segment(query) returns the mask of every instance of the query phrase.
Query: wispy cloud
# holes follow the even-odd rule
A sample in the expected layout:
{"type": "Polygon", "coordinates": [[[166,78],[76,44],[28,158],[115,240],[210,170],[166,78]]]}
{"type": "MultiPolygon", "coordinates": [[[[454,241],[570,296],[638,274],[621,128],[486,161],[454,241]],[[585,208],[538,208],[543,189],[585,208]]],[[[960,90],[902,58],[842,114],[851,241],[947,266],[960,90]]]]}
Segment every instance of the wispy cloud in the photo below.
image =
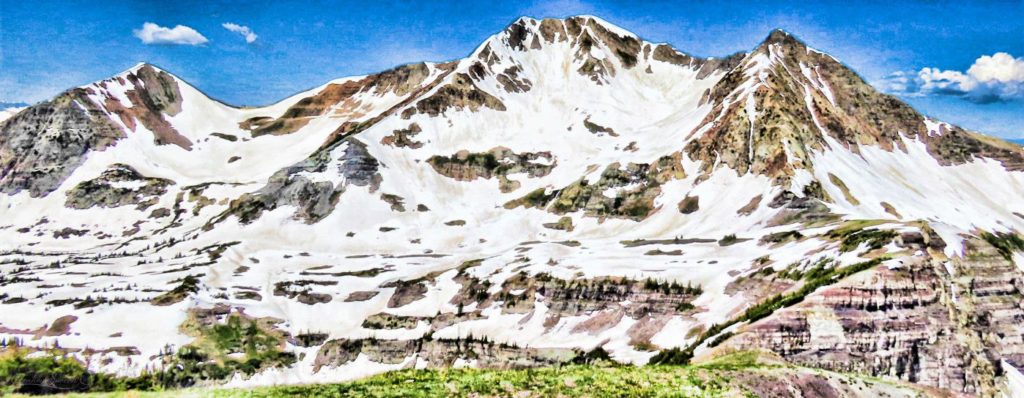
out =
{"type": "Polygon", "coordinates": [[[924,68],[917,72],[907,71],[899,71],[886,76],[880,84],[882,89],[894,94],[910,96],[943,95],[957,96],[978,103],[987,103],[1018,100],[1024,99],[1024,58],[1016,58],[1006,52],[999,52],[990,56],[986,55],[977,58],[972,66],[965,72],[928,67],[924,68]]]}
{"type": "Polygon", "coordinates": [[[145,44],[191,45],[195,46],[207,43],[208,39],[194,29],[188,26],[178,25],[173,28],[164,27],[150,22],[146,22],[141,29],[137,29],[133,30],[134,36],[138,38],[145,44]]]}
{"type": "Polygon", "coordinates": [[[239,25],[234,23],[226,22],[221,25],[229,31],[240,34],[242,36],[243,36],[246,42],[251,44],[257,39],[258,35],[253,32],[248,26],[239,25]]]}

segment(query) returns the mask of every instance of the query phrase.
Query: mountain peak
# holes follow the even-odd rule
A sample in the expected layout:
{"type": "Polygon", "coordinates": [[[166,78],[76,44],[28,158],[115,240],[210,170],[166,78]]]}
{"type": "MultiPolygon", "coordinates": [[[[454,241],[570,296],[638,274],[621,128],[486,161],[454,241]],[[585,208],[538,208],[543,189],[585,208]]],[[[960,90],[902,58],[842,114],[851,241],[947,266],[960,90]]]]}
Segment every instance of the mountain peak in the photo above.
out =
{"type": "Polygon", "coordinates": [[[132,67],[127,70],[130,71],[135,71],[142,68],[147,66],[159,69],[156,66],[145,61],[141,61],[137,63],[132,67]]]}
{"type": "MultiPolygon", "coordinates": [[[[506,47],[517,51],[540,49],[549,43],[566,42],[579,49],[577,56],[585,58],[591,47],[607,48],[611,54],[624,55],[628,58],[626,64],[632,64],[632,58],[641,56],[640,51],[645,43],[657,47],[663,47],[661,56],[670,56],[683,55],[691,61],[701,62],[716,59],[693,57],[666,44],[649,43],[630,31],[598,17],[590,15],[577,15],[563,18],[549,18],[537,19],[526,16],[520,17],[510,24],[502,31],[488,39],[478,48],[477,52],[489,57],[496,46],[506,47]]],[[[771,59],[798,57],[812,49],[790,32],[779,28],[771,31],[760,44],[751,51],[734,54],[733,56],[758,53],[766,55],[771,59]]]]}
{"type": "Polygon", "coordinates": [[[806,50],[808,47],[805,43],[792,34],[782,29],[773,29],[757,48],[759,49],[766,48],[771,45],[777,45],[788,49],[793,48],[797,48],[806,50]]]}
{"type": "Polygon", "coordinates": [[[568,18],[569,19],[580,21],[583,24],[591,24],[602,28],[619,36],[625,37],[638,38],[638,36],[630,31],[596,16],[588,15],[580,15],[568,18]]]}
{"type": "Polygon", "coordinates": [[[182,80],[172,73],[151,63],[144,61],[140,61],[130,68],[115,76],[116,77],[126,77],[129,75],[137,75],[140,73],[168,74],[176,80],[182,80]]]}
{"type": "Polygon", "coordinates": [[[780,28],[776,28],[770,32],[765,41],[770,42],[780,42],[794,37],[792,34],[780,28]]]}
{"type": "Polygon", "coordinates": [[[518,29],[518,26],[525,27],[530,27],[533,29],[539,29],[543,26],[561,25],[572,24],[570,25],[598,27],[623,37],[639,38],[636,34],[605,20],[599,17],[591,15],[576,15],[563,18],[546,18],[538,19],[526,16],[520,17],[506,27],[505,31],[512,29],[518,29]]]}
{"type": "Polygon", "coordinates": [[[594,16],[559,19],[519,18],[468,57],[443,64],[414,63],[373,74],[336,80],[265,107],[229,109],[148,62],[27,109],[0,124],[0,279],[0,335],[46,351],[60,344],[60,354],[124,373],[221,364],[203,382],[287,383],[354,377],[407,364],[446,368],[467,361],[480,366],[558,366],[599,345],[613,358],[640,364],[651,358],[706,358],[736,349],[771,350],[788,362],[883,375],[977,392],[971,381],[996,379],[986,361],[1005,351],[1024,364],[1020,308],[1001,305],[1021,302],[1019,266],[1004,249],[1011,235],[967,238],[982,231],[1024,231],[1024,151],[924,118],[896,98],[879,93],[844,65],[776,29],[757,48],[716,60],[690,57],[665,44],[650,43],[594,16]],[[181,335],[183,327],[203,333],[222,327],[258,331],[260,365],[237,367],[228,351],[181,335]],[[990,350],[956,337],[966,333],[1002,334],[984,323],[1020,326],[990,350]],[[466,357],[454,342],[507,344],[466,357]],[[809,333],[807,316],[828,320],[829,334],[809,333]],[[981,276],[987,288],[973,295],[971,275],[981,276]],[[974,308],[994,310],[965,326],[974,308]],[[960,356],[971,360],[936,368],[935,363],[960,356]],[[890,340],[880,350],[870,342],[881,332],[890,340]],[[678,350],[670,355],[653,354],[653,347],[678,350]],[[749,308],[766,308],[752,323],[749,308]],[[320,314],[351,314],[343,322],[320,314]]]}
{"type": "Polygon", "coordinates": [[[563,18],[551,18],[537,19],[525,16],[519,18],[507,26],[504,30],[488,39],[480,48],[486,47],[488,43],[499,41],[516,50],[535,49],[541,48],[545,42],[549,43],[553,42],[592,43],[596,41],[619,41],[626,40],[640,43],[640,38],[631,32],[595,16],[587,15],[579,15],[563,18]]]}

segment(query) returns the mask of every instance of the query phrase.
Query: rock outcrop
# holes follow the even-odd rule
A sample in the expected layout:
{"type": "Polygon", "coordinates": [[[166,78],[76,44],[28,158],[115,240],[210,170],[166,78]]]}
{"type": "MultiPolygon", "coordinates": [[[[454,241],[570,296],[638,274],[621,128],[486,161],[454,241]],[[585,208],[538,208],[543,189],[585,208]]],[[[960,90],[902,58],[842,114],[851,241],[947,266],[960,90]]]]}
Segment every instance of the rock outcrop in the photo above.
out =
{"type": "Polygon", "coordinates": [[[686,177],[680,161],[682,156],[677,153],[672,155],[662,157],[651,163],[629,163],[624,167],[617,163],[607,166],[596,182],[583,178],[566,187],[548,192],[544,189],[540,189],[505,204],[505,208],[528,207],[546,209],[556,214],[564,214],[583,210],[588,217],[615,217],[642,220],[655,211],[654,200],[661,192],[661,185],[671,180],[686,177]]]}
{"type": "Polygon", "coordinates": [[[103,109],[89,99],[85,89],[78,88],[70,90],[51,100],[33,106],[0,123],[0,192],[11,195],[26,189],[32,197],[41,197],[53,191],[84,162],[88,152],[101,151],[112,145],[126,134],[121,128],[108,118],[103,109]]]}
{"type": "Polygon", "coordinates": [[[471,181],[478,178],[489,179],[497,176],[500,190],[507,193],[517,189],[522,184],[508,177],[513,174],[525,174],[529,178],[538,178],[547,175],[556,166],[556,162],[551,154],[547,152],[530,153],[517,153],[507,148],[497,147],[483,153],[472,153],[464,150],[450,156],[433,156],[426,161],[440,174],[461,181],[471,181]]]}
{"type": "Polygon", "coordinates": [[[175,183],[166,179],[147,177],[140,174],[132,167],[121,164],[114,164],[95,179],[82,182],[66,192],[67,197],[66,206],[77,209],[88,209],[96,206],[108,208],[130,205],[135,205],[138,210],[144,210],[158,202],[160,197],[167,192],[167,187],[175,183]]]}
{"type": "Polygon", "coordinates": [[[284,205],[297,207],[295,217],[310,223],[315,223],[330,214],[347,186],[351,185],[369,188],[372,193],[379,185],[381,177],[378,172],[379,162],[368,153],[364,144],[353,138],[347,138],[338,144],[334,150],[320,150],[317,154],[302,162],[277,172],[270,179],[267,185],[254,193],[246,194],[232,202],[229,209],[215,219],[213,223],[218,222],[229,216],[237,216],[242,223],[250,223],[259,217],[262,212],[272,210],[284,205]],[[306,176],[326,172],[330,175],[342,176],[341,180],[326,179],[317,181],[306,176]],[[336,153],[337,158],[331,157],[336,153]]]}
{"type": "MultiPolygon", "coordinates": [[[[903,259],[891,267],[878,267],[817,291],[800,304],[777,312],[769,317],[739,329],[723,346],[742,349],[768,349],[794,363],[811,367],[889,377],[963,393],[991,395],[1000,387],[994,381],[1000,374],[999,359],[1019,365],[1024,357],[1024,335],[1021,280],[1024,274],[986,242],[971,239],[965,259],[944,259],[927,256],[903,259]]],[[[922,245],[911,245],[917,249],[927,249],[922,245]]]]}

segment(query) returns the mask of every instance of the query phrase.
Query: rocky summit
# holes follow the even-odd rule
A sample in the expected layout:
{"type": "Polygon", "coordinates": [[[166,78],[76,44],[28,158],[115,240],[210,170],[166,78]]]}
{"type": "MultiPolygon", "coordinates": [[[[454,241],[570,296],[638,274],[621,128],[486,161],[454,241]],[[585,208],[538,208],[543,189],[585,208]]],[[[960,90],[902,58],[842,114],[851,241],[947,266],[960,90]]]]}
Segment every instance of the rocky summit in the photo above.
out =
{"type": "MultiPolygon", "coordinates": [[[[749,350],[795,366],[876,377],[932,395],[1000,396],[1024,381],[1024,150],[1019,146],[924,116],[894,97],[879,92],[844,64],[778,29],[753,50],[721,58],[696,58],[666,44],[651,43],[593,16],[559,19],[519,19],[458,61],[404,65],[378,74],[338,79],[263,108],[236,107],[213,100],[169,72],[147,63],[8,115],[0,123],[0,335],[5,345],[58,353],[83,363],[91,372],[128,377],[158,373],[167,386],[218,385],[243,386],[337,382],[405,368],[528,368],[601,360],[633,365],[702,363],[749,350]]],[[[876,394],[833,381],[818,386],[844,396],[876,394]]]]}

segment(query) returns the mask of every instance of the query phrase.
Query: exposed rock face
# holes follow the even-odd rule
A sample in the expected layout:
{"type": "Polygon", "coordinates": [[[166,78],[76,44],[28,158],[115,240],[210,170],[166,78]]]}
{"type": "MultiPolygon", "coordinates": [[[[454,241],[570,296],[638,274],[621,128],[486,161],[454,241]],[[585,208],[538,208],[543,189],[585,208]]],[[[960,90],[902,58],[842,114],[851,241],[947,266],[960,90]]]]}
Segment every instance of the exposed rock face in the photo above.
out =
{"type": "Polygon", "coordinates": [[[458,73],[453,75],[451,82],[444,85],[431,95],[416,102],[415,107],[409,108],[402,112],[402,117],[407,119],[417,113],[426,114],[432,116],[437,116],[449,109],[461,110],[466,109],[475,112],[482,108],[487,108],[499,111],[505,111],[505,105],[497,98],[476,86],[471,77],[466,74],[458,73]]]}
{"type": "Polygon", "coordinates": [[[792,68],[799,72],[799,60],[794,60],[795,66],[780,61],[778,51],[797,57],[807,53],[806,48],[782,32],[776,32],[753,53],[763,58],[747,57],[743,63],[730,70],[710,92],[710,102],[716,105],[704,122],[712,127],[687,146],[690,157],[712,161],[716,158],[742,173],[751,172],[778,177],[791,176],[790,163],[807,157],[811,149],[821,149],[820,135],[804,102],[805,95],[793,81],[792,68]],[[744,86],[750,76],[760,76],[760,82],[751,86],[744,86]],[[797,159],[788,159],[786,147],[797,159]]]}
{"type": "Polygon", "coordinates": [[[495,76],[506,92],[513,93],[524,93],[528,91],[532,88],[532,82],[528,79],[519,76],[522,70],[522,68],[518,66],[513,66],[507,68],[503,71],[495,76]]]}
{"type": "MultiPolygon", "coordinates": [[[[641,317],[647,315],[660,315],[686,312],[682,305],[697,297],[702,291],[699,286],[686,286],[653,280],[636,280],[625,278],[608,278],[564,280],[544,274],[532,275],[520,273],[511,277],[502,283],[502,289],[489,297],[490,301],[502,303],[505,312],[528,312],[534,309],[534,293],[540,294],[552,315],[565,316],[577,316],[612,309],[623,309],[630,317],[641,317]]],[[[467,304],[475,299],[485,308],[488,300],[480,301],[479,291],[475,289],[476,282],[471,277],[462,282],[463,290],[452,302],[467,304]]]]}
{"type": "MultiPolygon", "coordinates": [[[[348,81],[338,84],[331,84],[315,95],[301,99],[295,104],[288,108],[283,115],[276,119],[270,119],[266,117],[259,117],[246,120],[239,124],[241,128],[250,130],[253,137],[270,134],[275,135],[282,135],[295,132],[307,124],[313,117],[320,116],[336,105],[344,101],[348,101],[357,93],[365,88],[367,83],[365,79],[358,81],[348,81]]],[[[356,107],[358,103],[353,102],[345,104],[352,108],[356,107]]]]}
{"type": "MultiPolygon", "coordinates": [[[[605,278],[564,280],[545,274],[530,275],[525,273],[516,274],[505,280],[498,291],[490,293],[491,282],[479,279],[463,271],[455,279],[462,287],[450,302],[461,308],[474,307],[474,311],[459,312],[456,317],[471,319],[480,315],[480,310],[499,305],[503,313],[533,314],[540,303],[546,308],[545,328],[551,329],[560,323],[564,318],[585,316],[590,318],[574,326],[573,333],[587,333],[596,335],[617,325],[625,316],[638,321],[629,331],[633,344],[648,344],[653,334],[660,330],[671,317],[688,314],[696,309],[690,302],[702,293],[701,287],[653,280],[636,280],[625,278],[605,278]]],[[[448,325],[454,320],[444,316],[433,319],[432,324],[436,327],[448,325]]]]}
{"type": "Polygon", "coordinates": [[[806,224],[834,220],[838,220],[838,215],[833,214],[825,203],[827,199],[814,188],[820,188],[820,184],[816,182],[806,186],[802,197],[788,191],[783,191],[770,201],[768,207],[782,209],[768,223],[773,226],[797,223],[806,224]]]}
{"type": "Polygon", "coordinates": [[[323,115],[332,110],[338,116],[356,117],[364,115],[363,104],[356,94],[365,93],[375,95],[390,93],[403,97],[420,86],[430,74],[430,69],[425,63],[415,63],[401,66],[378,74],[371,75],[361,79],[329,84],[317,94],[302,99],[290,107],[279,118],[257,117],[246,120],[239,124],[242,129],[250,130],[254,137],[268,134],[277,135],[290,134],[304,127],[314,117],[323,115]]]}
{"type": "Polygon", "coordinates": [[[695,133],[701,134],[685,148],[692,158],[705,160],[705,168],[720,161],[742,173],[751,172],[787,181],[797,168],[811,168],[810,153],[826,148],[825,135],[831,136],[851,150],[857,151],[857,145],[874,145],[890,151],[903,148],[901,137],[922,140],[931,153],[944,164],[958,164],[972,160],[975,154],[998,159],[1011,169],[1018,169],[1024,161],[1024,151],[1017,147],[969,133],[957,128],[941,128],[943,134],[929,135],[924,117],[898,99],[878,92],[853,72],[828,55],[810,49],[792,36],[782,31],[775,31],[743,63],[730,70],[710,92],[709,101],[715,106],[695,133]],[[751,77],[758,78],[758,83],[750,83],[751,77]]]}
{"type": "Polygon", "coordinates": [[[561,230],[570,232],[574,229],[573,220],[570,216],[564,216],[559,218],[557,222],[551,223],[547,223],[543,224],[543,227],[557,230],[561,230]]]}
{"type": "Polygon", "coordinates": [[[666,44],[659,44],[654,47],[651,57],[655,60],[681,66],[686,66],[699,68],[697,76],[701,80],[716,72],[724,73],[733,69],[745,58],[746,53],[736,53],[727,57],[721,58],[697,58],[681,52],[666,44]]]}
{"type": "Polygon", "coordinates": [[[154,297],[151,301],[152,304],[158,306],[166,306],[178,303],[182,301],[190,295],[198,292],[200,287],[200,283],[199,279],[192,275],[188,275],[181,280],[174,288],[158,296],[154,297]]]}
{"type": "Polygon", "coordinates": [[[967,351],[958,345],[954,323],[949,317],[949,310],[939,299],[942,282],[929,264],[915,264],[899,270],[880,269],[825,289],[803,304],[781,312],[767,320],[756,323],[734,340],[739,346],[768,348],[797,363],[839,371],[883,375],[960,391],[974,391],[977,382],[965,370],[964,356],[967,351]]]}
{"type": "Polygon", "coordinates": [[[424,278],[413,280],[402,280],[388,283],[380,286],[386,288],[395,288],[387,303],[387,308],[397,308],[416,301],[423,298],[428,289],[424,278]]]}
{"type": "Polygon", "coordinates": [[[377,170],[380,163],[366,152],[365,144],[351,137],[372,126],[385,117],[396,114],[403,109],[403,113],[414,110],[411,106],[420,96],[440,85],[451,72],[455,63],[434,65],[443,72],[428,83],[424,82],[430,70],[425,64],[407,65],[363,79],[369,87],[374,87],[373,93],[380,95],[389,90],[397,95],[407,95],[399,103],[361,122],[345,121],[330,135],[322,146],[305,160],[275,173],[261,190],[251,194],[247,194],[232,202],[230,209],[207,224],[204,228],[210,228],[230,215],[237,215],[243,223],[249,223],[257,219],[263,211],[274,209],[285,203],[298,204],[301,208],[295,215],[309,223],[315,223],[332,211],[345,185],[368,186],[371,191],[376,191],[381,178],[377,170]],[[344,146],[340,165],[334,165],[345,178],[345,183],[336,185],[327,181],[313,182],[300,174],[324,172],[332,162],[332,153],[344,146]],[[418,79],[418,84],[411,81],[418,79]]]}
{"type": "Polygon", "coordinates": [[[501,147],[496,147],[485,153],[471,153],[464,150],[450,156],[433,156],[426,161],[439,173],[450,178],[462,181],[470,181],[480,178],[489,179],[496,176],[499,181],[499,186],[502,192],[510,192],[519,188],[520,182],[508,179],[508,175],[524,173],[530,178],[536,178],[546,176],[557,164],[549,152],[530,153],[532,152],[516,153],[507,148],[501,147]]]}
{"type": "Polygon", "coordinates": [[[991,158],[1000,161],[1006,169],[1014,171],[1024,170],[1024,151],[1020,146],[1011,144],[1002,140],[967,131],[959,127],[942,124],[939,128],[941,134],[937,136],[927,136],[921,137],[929,146],[929,151],[944,165],[966,163],[981,157],[991,158]]]}
{"type": "MultiPolygon", "coordinates": [[[[1000,367],[998,358],[1019,365],[1024,359],[1024,314],[1021,282],[1024,274],[989,245],[980,240],[972,240],[966,259],[940,260],[925,256],[914,261],[907,257],[898,268],[879,267],[820,290],[799,305],[779,311],[770,317],[740,329],[726,344],[731,347],[769,349],[795,363],[832,370],[891,377],[959,392],[987,395],[995,391],[994,381],[1000,367]]],[[[790,284],[785,283],[774,288],[784,292],[790,284]]],[[[911,247],[924,248],[923,242],[912,243],[911,247]]],[[[913,242],[912,237],[901,240],[913,242]]]]}
{"type": "Polygon", "coordinates": [[[1021,260],[1019,256],[1008,258],[989,242],[973,239],[967,244],[965,257],[952,259],[952,283],[950,294],[957,298],[954,307],[963,338],[972,349],[973,363],[970,370],[978,374],[980,379],[990,374],[1002,375],[1000,360],[1018,368],[1024,366],[1024,291],[1024,273],[1020,264],[1014,263],[1021,260]]]}
{"type": "Polygon", "coordinates": [[[220,204],[227,204],[227,199],[222,199],[219,201],[204,194],[209,188],[217,186],[230,186],[234,184],[210,183],[200,184],[182,187],[176,198],[175,205],[176,211],[182,211],[182,206],[187,203],[192,203],[192,208],[191,215],[198,216],[202,210],[209,206],[220,204]]]}
{"type": "Polygon", "coordinates": [[[136,205],[139,210],[144,210],[157,203],[162,195],[166,193],[168,186],[175,183],[166,179],[145,177],[129,166],[121,164],[114,164],[97,178],[80,183],[66,192],[67,197],[66,206],[77,209],[87,209],[96,206],[108,208],[130,205],[136,205]]]}
{"type": "Polygon", "coordinates": [[[124,136],[124,131],[107,117],[101,108],[89,100],[84,89],[73,89],[51,100],[31,107],[0,124],[0,192],[11,195],[26,189],[32,197],[41,197],[56,189],[73,171],[85,161],[86,154],[93,150],[103,150],[124,136]]]}
{"type": "Polygon", "coordinates": [[[594,56],[593,47],[598,43],[602,44],[618,58],[624,68],[631,68],[636,65],[637,60],[640,50],[640,40],[633,36],[621,36],[608,30],[591,19],[576,18],[567,20],[565,25],[568,36],[576,38],[576,60],[583,60],[583,65],[576,71],[582,75],[589,76],[595,83],[602,84],[607,83],[609,77],[614,77],[616,73],[616,67],[606,57],[598,58],[594,56]],[[589,28],[584,32],[583,27],[589,28]]]}
{"type": "Polygon", "coordinates": [[[420,317],[412,317],[398,316],[386,313],[379,313],[370,316],[364,320],[361,326],[368,329],[413,329],[418,325],[421,319],[420,317]]]}
{"type": "Polygon", "coordinates": [[[173,128],[163,116],[181,112],[182,97],[175,77],[149,65],[143,65],[121,77],[116,77],[87,87],[68,90],[52,100],[35,105],[0,123],[0,192],[10,195],[27,189],[32,197],[43,196],[54,190],[82,163],[89,152],[103,150],[125,136],[125,131],[110,118],[114,115],[130,131],[135,131],[138,122],[153,133],[157,144],[173,144],[187,150],[191,148],[192,143],[173,128]],[[122,89],[130,104],[122,104],[109,90],[122,89]]]}
{"type": "MultiPolygon", "coordinates": [[[[610,30],[603,24],[591,17],[572,17],[564,20],[550,19],[539,21],[523,18],[510,25],[504,32],[504,44],[515,50],[524,51],[541,49],[545,43],[568,42],[574,50],[573,58],[582,65],[575,71],[598,84],[605,84],[616,75],[619,65],[624,68],[633,68],[641,54],[642,41],[634,35],[624,35],[610,30]],[[537,28],[541,37],[527,33],[537,28]],[[606,57],[595,56],[596,53],[607,51],[606,57]],[[617,66],[609,57],[614,57],[619,61],[617,66]]],[[[489,60],[489,49],[485,48],[481,55],[484,60],[489,60]]],[[[510,91],[526,91],[519,87],[510,91]]]]}
{"type": "Polygon", "coordinates": [[[602,173],[598,181],[594,182],[582,179],[564,188],[547,193],[542,189],[505,204],[505,208],[514,208],[519,206],[544,208],[556,214],[563,214],[584,210],[586,215],[594,217],[617,217],[641,220],[647,217],[654,209],[654,200],[661,192],[660,185],[672,179],[678,179],[686,177],[680,162],[681,155],[677,153],[670,156],[664,156],[652,164],[628,163],[624,169],[617,163],[608,166],[602,173]]]}
{"type": "Polygon", "coordinates": [[[381,198],[384,202],[388,203],[393,211],[402,212],[406,211],[404,204],[404,198],[396,195],[390,194],[381,194],[381,198]]]}
{"type": "Polygon", "coordinates": [[[244,195],[231,203],[230,208],[212,222],[218,222],[231,215],[238,216],[241,223],[250,223],[259,217],[262,212],[275,209],[284,205],[297,206],[295,217],[310,223],[315,223],[330,214],[346,187],[352,185],[363,187],[368,186],[372,192],[376,190],[381,178],[378,172],[379,162],[368,153],[364,144],[353,138],[348,138],[341,141],[336,147],[338,151],[326,149],[319,151],[307,160],[277,172],[270,179],[267,185],[253,193],[244,195]],[[309,173],[323,173],[329,169],[343,177],[342,181],[315,181],[303,175],[309,173]],[[337,159],[332,159],[331,154],[339,151],[340,155],[337,159]]]}
{"type": "Polygon", "coordinates": [[[279,282],[275,284],[274,295],[287,297],[291,299],[295,299],[300,303],[309,305],[319,303],[328,303],[334,298],[328,294],[312,292],[310,286],[321,285],[333,286],[338,282],[329,281],[297,280],[299,281],[291,281],[279,282]]]}
{"type": "Polygon", "coordinates": [[[607,134],[611,136],[618,136],[618,134],[611,128],[599,125],[595,123],[591,122],[589,116],[583,121],[584,126],[592,133],[598,135],[607,134]]]}
{"type": "Polygon", "coordinates": [[[400,147],[398,148],[407,147],[413,149],[417,149],[423,146],[423,143],[416,141],[414,137],[422,131],[419,125],[413,122],[408,128],[404,129],[394,130],[392,134],[381,139],[381,144],[391,146],[400,147]]]}
{"type": "MultiPolygon", "coordinates": [[[[461,286],[449,302],[459,309],[454,313],[441,313],[430,316],[401,316],[384,313],[371,315],[363,321],[362,327],[371,330],[412,330],[426,323],[431,329],[424,338],[402,341],[392,341],[371,339],[335,341],[324,346],[320,353],[331,358],[327,363],[338,365],[351,361],[361,351],[384,363],[400,363],[413,355],[440,355],[440,352],[427,354],[422,351],[432,351],[430,334],[463,321],[487,318],[483,313],[497,310],[504,314],[520,314],[532,319],[544,307],[544,327],[549,330],[569,322],[576,322],[571,328],[572,333],[600,335],[627,318],[635,322],[628,332],[633,345],[650,346],[650,340],[672,317],[687,316],[699,310],[690,303],[703,292],[701,287],[649,279],[641,280],[624,278],[562,279],[543,274],[518,273],[505,280],[498,289],[492,289],[491,281],[477,277],[469,270],[479,265],[479,260],[463,263],[453,280],[461,286]]],[[[540,350],[495,344],[469,338],[460,343],[488,348],[468,355],[464,350],[452,350],[441,363],[431,358],[431,366],[449,365],[457,358],[479,360],[478,365],[486,367],[514,367],[547,365],[566,362],[578,350],[540,350]]],[[[385,283],[380,287],[394,290],[387,303],[387,308],[399,308],[422,299],[430,287],[437,285],[437,272],[412,280],[402,280],[385,283]]],[[[448,345],[437,348],[452,348],[448,345]]]]}
{"type": "MultiPolygon", "coordinates": [[[[658,351],[683,362],[720,348],[766,349],[796,364],[895,378],[965,393],[990,394],[1003,379],[1001,363],[1024,367],[1023,276],[1012,260],[1024,250],[1024,240],[995,243],[1024,229],[1024,209],[1011,199],[1024,195],[1017,170],[1024,168],[1021,148],[924,118],[896,99],[878,93],[840,63],[777,31],[753,52],[706,60],[639,38],[589,16],[559,20],[519,20],[468,58],[441,64],[411,64],[370,76],[337,80],[285,106],[192,113],[194,91],[175,77],[145,65],[106,81],[70,91],[0,124],[0,192],[41,196],[60,188],[57,200],[0,199],[0,307],[0,335],[23,327],[13,313],[26,308],[73,311],[90,327],[61,332],[146,342],[149,330],[104,330],[95,316],[139,308],[175,316],[183,306],[215,305],[189,315],[196,339],[256,325],[274,357],[253,356],[239,375],[276,366],[282,377],[305,376],[322,367],[349,364],[361,353],[382,364],[511,367],[565,363],[581,351],[601,347],[618,360],[642,364],[658,351]],[[946,238],[986,235],[974,228],[992,230],[992,242],[970,240],[964,258],[947,259],[932,225],[946,238]],[[286,318],[272,328],[227,307],[286,318]],[[111,149],[116,139],[152,130],[157,144],[135,140],[111,149]],[[282,207],[295,218],[270,225],[260,215],[282,207]],[[251,162],[288,156],[270,172],[251,162]],[[258,154],[276,142],[298,145],[280,153],[258,154]],[[248,227],[210,229],[233,216],[248,227]],[[1003,163],[952,168],[980,157],[1003,163]],[[920,148],[936,157],[905,156],[899,152],[920,148]],[[186,185],[141,175],[151,169],[186,185]],[[114,208],[108,227],[98,208],[114,208]],[[106,152],[80,167],[90,151],[106,152]],[[519,342],[520,346],[492,344],[485,339],[519,342]],[[343,321],[319,313],[360,316],[343,321]]],[[[755,394],[768,396],[849,395],[861,388],[824,377],[789,375],[761,379],[746,374],[755,394]]],[[[242,363],[248,345],[224,338],[231,346],[196,360],[199,365],[242,363]]],[[[163,364],[168,353],[138,344],[127,371],[163,364]]],[[[178,333],[178,325],[162,324],[164,333],[178,333]]],[[[75,347],[83,359],[105,361],[75,347]]],[[[185,350],[209,347],[201,339],[185,350]]]]}
{"type": "Polygon", "coordinates": [[[129,99],[131,106],[124,104],[107,90],[107,82],[103,82],[95,87],[104,100],[101,105],[109,112],[117,115],[122,123],[131,131],[135,131],[137,121],[154,134],[156,145],[174,144],[186,150],[191,150],[193,143],[174,128],[164,117],[177,115],[181,110],[182,98],[178,84],[172,75],[148,65],[141,65],[123,79],[118,77],[109,81],[109,84],[117,83],[125,87],[130,82],[131,88],[124,91],[124,95],[129,99]]]}
{"type": "MultiPolygon", "coordinates": [[[[469,76],[476,81],[481,81],[485,79],[489,76],[494,76],[495,78],[505,91],[509,93],[524,93],[529,91],[533,84],[529,79],[519,76],[522,71],[522,67],[518,65],[510,66],[502,70],[494,68],[494,65],[500,61],[494,53],[490,42],[478,53],[476,60],[469,68],[469,76]]],[[[512,34],[518,34],[523,32],[516,30],[512,34]]],[[[536,48],[539,48],[539,41],[537,44],[536,48]]]]}
{"type": "Polygon", "coordinates": [[[699,197],[695,196],[686,196],[683,200],[679,202],[678,207],[680,212],[684,214],[688,214],[696,212],[699,208],[699,197]]]}

